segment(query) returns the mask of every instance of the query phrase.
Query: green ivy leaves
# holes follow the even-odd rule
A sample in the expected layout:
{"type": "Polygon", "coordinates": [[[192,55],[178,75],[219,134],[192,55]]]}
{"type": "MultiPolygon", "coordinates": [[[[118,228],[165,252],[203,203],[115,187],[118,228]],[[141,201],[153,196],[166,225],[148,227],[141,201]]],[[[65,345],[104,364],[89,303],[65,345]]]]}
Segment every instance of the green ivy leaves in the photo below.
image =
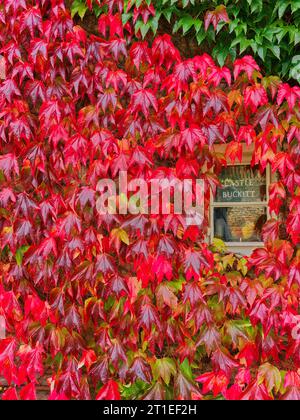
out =
{"type": "Polygon", "coordinates": [[[85,2],[81,0],[74,0],[72,4],[71,11],[71,13],[72,19],[77,13],[81,19],[83,19],[88,9],[88,8],[85,2]]]}
{"type": "MultiPolygon", "coordinates": [[[[135,34],[144,38],[150,34],[155,35],[159,27],[165,20],[171,25],[173,34],[180,33],[193,39],[205,51],[209,51],[217,61],[220,66],[224,65],[227,59],[234,60],[239,54],[252,54],[265,68],[265,72],[269,74],[277,74],[282,78],[299,80],[300,8],[300,0],[277,0],[273,1],[263,0],[215,0],[211,1],[203,0],[198,1],[194,0],[132,0],[129,4],[128,0],[124,0],[124,11],[122,15],[123,24],[129,22],[134,26],[135,34]],[[155,17],[151,14],[145,18],[141,10],[148,7],[155,8],[155,17]],[[228,19],[224,18],[224,8],[228,19]],[[139,13],[135,14],[138,8],[139,13]]],[[[74,0],[72,6],[72,16],[78,14],[82,19],[88,9],[85,0],[74,0]]],[[[94,1],[94,12],[98,15],[107,11],[106,5],[101,8],[94,1]]]]}
{"type": "Polygon", "coordinates": [[[15,255],[15,258],[18,266],[20,267],[22,264],[24,254],[26,253],[29,248],[29,246],[23,246],[19,248],[18,248],[15,255]]]}

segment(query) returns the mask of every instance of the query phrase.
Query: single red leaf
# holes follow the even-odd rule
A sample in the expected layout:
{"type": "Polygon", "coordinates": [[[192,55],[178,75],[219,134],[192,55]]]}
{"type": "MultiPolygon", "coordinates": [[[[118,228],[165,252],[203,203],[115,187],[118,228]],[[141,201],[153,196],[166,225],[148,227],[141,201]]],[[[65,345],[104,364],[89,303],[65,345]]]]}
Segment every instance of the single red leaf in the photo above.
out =
{"type": "Polygon", "coordinates": [[[109,380],[101,389],[98,393],[96,397],[96,400],[119,400],[121,399],[118,385],[115,381],[111,380],[109,380]]]}

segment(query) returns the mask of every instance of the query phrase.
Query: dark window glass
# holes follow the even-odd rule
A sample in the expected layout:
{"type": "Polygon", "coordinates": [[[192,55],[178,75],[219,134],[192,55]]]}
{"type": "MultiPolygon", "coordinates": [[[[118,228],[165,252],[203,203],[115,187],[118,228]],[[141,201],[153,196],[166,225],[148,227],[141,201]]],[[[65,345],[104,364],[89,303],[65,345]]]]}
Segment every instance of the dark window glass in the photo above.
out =
{"type": "Polygon", "coordinates": [[[266,207],[237,206],[235,207],[214,208],[214,237],[221,239],[226,242],[262,242],[261,233],[263,225],[266,223],[267,217],[267,211],[266,207]]]}

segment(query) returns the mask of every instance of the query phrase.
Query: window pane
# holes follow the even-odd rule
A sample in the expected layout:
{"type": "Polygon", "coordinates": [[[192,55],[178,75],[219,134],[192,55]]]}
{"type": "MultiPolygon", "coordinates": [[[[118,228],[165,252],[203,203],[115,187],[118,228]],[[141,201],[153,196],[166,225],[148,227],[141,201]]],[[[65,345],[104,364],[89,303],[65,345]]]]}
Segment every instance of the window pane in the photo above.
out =
{"type": "Polygon", "coordinates": [[[240,207],[236,207],[214,208],[214,236],[221,239],[226,242],[262,242],[261,235],[262,228],[267,219],[267,211],[266,207],[238,206],[240,207]]]}
{"type": "Polygon", "coordinates": [[[266,177],[265,173],[262,175],[259,170],[248,165],[239,165],[235,166],[230,166],[223,169],[219,177],[222,187],[217,189],[217,192],[215,202],[250,202],[267,201],[266,194],[266,177]]]}

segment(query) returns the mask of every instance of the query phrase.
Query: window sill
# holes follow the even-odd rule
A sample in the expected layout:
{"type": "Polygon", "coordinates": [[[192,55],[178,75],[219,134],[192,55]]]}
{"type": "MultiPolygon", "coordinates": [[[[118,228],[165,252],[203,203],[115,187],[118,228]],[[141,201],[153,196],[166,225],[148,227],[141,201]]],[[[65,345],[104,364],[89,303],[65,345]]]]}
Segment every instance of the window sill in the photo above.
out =
{"type": "Polygon", "coordinates": [[[228,248],[233,247],[250,247],[254,248],[259,247],[263,247],[264,245],[264,243],[262,242],[224,242],[225,244],[228,248]]]}

